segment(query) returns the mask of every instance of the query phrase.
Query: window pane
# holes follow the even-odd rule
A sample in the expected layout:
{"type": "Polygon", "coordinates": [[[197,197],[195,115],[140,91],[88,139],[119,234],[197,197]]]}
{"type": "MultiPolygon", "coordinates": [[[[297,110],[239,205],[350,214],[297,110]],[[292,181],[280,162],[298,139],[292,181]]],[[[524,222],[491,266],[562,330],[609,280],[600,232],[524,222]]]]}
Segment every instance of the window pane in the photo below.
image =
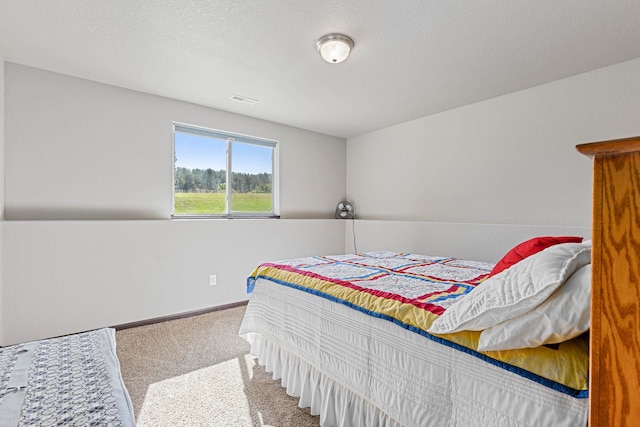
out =
{"type": "Polygon", "coordinates": [[[232,144],[231,212],[273,212],[273,162],[272,157],[274,149],[265,146],[250,144],[234,141],[232,144]]]}
{"type": "Polygon", "coordinates": [[[247,216],[276,217],[277,203],[273,196],[277,194],[274,166],[277,161],[277,141],[263,139],[175,123],[174,128],[174,215],[183,217],[208,215],[215,216],[247,216]]]}
{"type": "Polygon", "coordinates": [[[174,139],[175,167],[174,213],[199,215],[206,214],[222,214],[226,212],[225,206],[226,164],[226,140],[218,138],[176,131],[174,139]]]}

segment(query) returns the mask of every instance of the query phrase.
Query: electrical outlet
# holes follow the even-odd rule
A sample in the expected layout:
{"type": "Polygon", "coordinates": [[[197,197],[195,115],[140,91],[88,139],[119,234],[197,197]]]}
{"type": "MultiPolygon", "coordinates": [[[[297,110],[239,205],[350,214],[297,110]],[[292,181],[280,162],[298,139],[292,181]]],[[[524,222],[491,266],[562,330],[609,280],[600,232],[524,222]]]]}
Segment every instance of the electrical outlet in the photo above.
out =
{"type": "Polygon", "coordinates": [[[215,274],[211,274],[213,275],[210,275],[209,285],[211,286],[215,286],[217,283],[217,276],[215,274]]]}

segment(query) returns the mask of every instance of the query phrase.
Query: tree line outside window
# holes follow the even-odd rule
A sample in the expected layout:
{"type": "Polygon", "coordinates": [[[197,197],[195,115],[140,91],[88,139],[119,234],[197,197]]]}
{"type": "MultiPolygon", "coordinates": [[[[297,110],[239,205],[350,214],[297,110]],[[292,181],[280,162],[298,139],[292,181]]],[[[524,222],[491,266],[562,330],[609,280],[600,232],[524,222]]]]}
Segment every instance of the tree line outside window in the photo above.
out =
{"type": "MultiPolygon", "coordinates": [[[[227,175],[225,170],[201,169],[190,169],[183,167],[175,167],[175,191],[187,193],[226,193],[226,185],[227,175]]],[[[232,182],[232,191],[242,193],[258,193],[263,194],[272,192],[272,174],[266,173],[253,174],[238,172],[232,172],[231,176],[232,182]]]]}

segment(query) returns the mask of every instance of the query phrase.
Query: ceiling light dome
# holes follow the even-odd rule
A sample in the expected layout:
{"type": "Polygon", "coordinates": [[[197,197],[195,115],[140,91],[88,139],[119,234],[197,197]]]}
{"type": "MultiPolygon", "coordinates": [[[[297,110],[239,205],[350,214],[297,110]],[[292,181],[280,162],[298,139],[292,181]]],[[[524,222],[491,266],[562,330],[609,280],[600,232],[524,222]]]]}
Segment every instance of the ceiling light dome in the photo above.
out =
{"type": "Polygon", "coordinates": [[[349,56],[350,52],[353,48],[354,44],[353,40],[347,36],[340,34],[333,33],[322,36],[316,43],[317,50],[325,61],[331,63],[341,63],[349,56]]]}

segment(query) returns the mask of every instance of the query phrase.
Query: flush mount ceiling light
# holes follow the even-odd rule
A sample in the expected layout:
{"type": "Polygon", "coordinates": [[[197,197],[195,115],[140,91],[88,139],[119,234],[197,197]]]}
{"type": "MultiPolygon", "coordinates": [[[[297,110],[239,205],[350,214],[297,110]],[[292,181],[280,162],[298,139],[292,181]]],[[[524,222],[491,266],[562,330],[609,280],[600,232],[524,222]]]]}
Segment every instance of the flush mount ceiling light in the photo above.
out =
{"type": "Polygon", "coordinates": [[[331,63],[340,63],[347,59],[354,45],[353,40],[347,36],[341,34],[333,33],[322,36],[316,43],[317,50],[325,61],[331,63]]]}

